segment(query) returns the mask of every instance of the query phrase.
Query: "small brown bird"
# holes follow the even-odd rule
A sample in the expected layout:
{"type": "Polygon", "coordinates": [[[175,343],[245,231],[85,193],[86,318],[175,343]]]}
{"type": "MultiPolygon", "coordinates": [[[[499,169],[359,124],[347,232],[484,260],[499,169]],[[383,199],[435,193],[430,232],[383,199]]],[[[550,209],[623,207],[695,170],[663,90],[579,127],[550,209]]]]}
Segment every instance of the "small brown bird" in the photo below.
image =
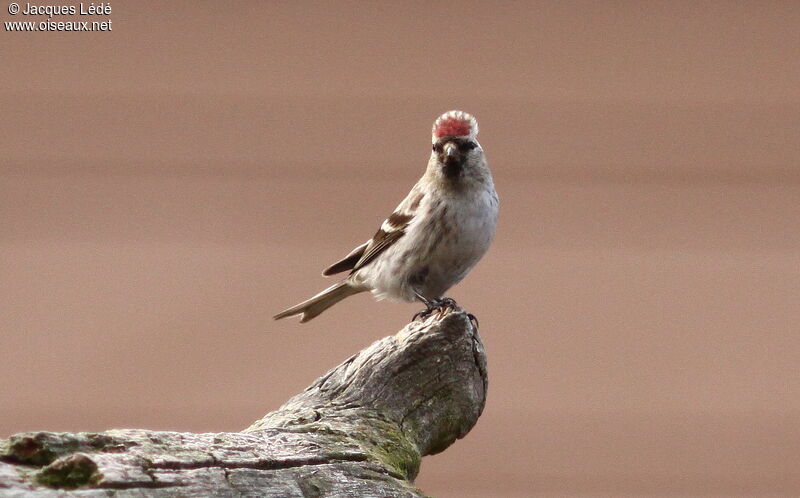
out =
{"type": "Polygon", "coordinates": [[[432,133],[433,149],[424,175],[371,239],[354,249],[343,259],[323,271],[325,277],[350,270],[347,278],[301,303],[275,315],[275,320],[301,314],[301,323],[310,320],[346,297],[368,290],[378,299],[385,298],[408,301],[421,300],[429,310],[442,305],[442,297],[449,288],[461,281],[487,251],[494,236],[498,213],[498,198],[483,150],[477,140],[478,124],[474,117],[462,111],[449,111],[434,122],[432,133]]]}

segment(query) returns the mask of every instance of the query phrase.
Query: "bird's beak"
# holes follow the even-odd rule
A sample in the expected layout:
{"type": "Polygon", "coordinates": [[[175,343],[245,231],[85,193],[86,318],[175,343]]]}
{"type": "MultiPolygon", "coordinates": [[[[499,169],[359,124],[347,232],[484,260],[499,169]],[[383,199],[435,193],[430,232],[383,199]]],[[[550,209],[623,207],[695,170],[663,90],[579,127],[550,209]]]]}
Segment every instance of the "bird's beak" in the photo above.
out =
{"type": "Polygon", "coordinates": [[[445,158],[450,159],[454,158],[457,156],[458,150],[457,146],[455,144],[451,143],[447,143],[444,147],[444,152],[445,158]]]}

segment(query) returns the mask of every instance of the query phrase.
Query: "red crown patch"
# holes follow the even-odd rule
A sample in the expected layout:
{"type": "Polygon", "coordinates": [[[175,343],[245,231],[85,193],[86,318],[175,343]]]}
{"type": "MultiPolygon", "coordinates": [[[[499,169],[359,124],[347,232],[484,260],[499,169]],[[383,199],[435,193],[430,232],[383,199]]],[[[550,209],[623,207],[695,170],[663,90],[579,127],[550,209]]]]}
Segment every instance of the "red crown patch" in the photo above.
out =
{"type": "Polygon", "coordinates": [[[433,136],[434,140],[447,136],[464,137],[469,137],[474,138],[477,134],[477,123],[471,115],[461,111],[449,111],[438,118],[434,124],[433,129],[433,136]]]}

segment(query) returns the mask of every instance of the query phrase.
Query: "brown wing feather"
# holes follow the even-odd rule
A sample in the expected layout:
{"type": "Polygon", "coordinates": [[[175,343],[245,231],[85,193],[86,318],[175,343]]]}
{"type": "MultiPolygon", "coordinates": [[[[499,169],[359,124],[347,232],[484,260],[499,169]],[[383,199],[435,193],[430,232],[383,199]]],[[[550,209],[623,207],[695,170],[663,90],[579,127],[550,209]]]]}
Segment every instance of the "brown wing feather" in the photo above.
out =
{"type": "Polygon", "coordinates": [[[367,241],[350,252],[346,257],[324,270],[322,274],[328,276],[332,275],[353,269],[358,261],[361,259],[370,241],[367,241]]]}
{"type": "Polygon", "coordinates": [[[389,247],[401,237],[405,234],[404,229],[397,229],[386,233],[383,229],[379,229],[362,256],[357,262],[353,268],[353,272],[359,270],[372,261],[381,253],[389,247]]]}
{"type": "Polygon", "coordinates": [[[354,272],[362,268],[371,262],[405,234],[405,230],[411,222],[418,207],[424,196],[418,183],[392,214],[385,221],[372,239],[352,252],[344,259],[325,270],[324,275],[329,275],[350,269],[354,272]]]}

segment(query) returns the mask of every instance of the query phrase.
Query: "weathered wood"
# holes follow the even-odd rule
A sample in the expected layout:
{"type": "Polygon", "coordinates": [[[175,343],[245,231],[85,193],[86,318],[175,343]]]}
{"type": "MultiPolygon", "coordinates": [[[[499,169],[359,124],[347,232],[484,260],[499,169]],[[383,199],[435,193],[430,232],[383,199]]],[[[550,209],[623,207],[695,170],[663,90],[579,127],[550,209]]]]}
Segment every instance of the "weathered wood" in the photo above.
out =
{"type": "Polygon", "coordinates": [[[270,497],[353,496],[411,497],[424,495],[413,484],[422,456],[440,452],[472,429],[484,407],[487,382],[485,353],[478,333],[463,310],[455,309],[410,324],[394,336],[384,338],[340,364],[279,408],[240,433],[199,434],[141,430],[113,430],[100,433],[63,433],[41,432],[17,434],[0,443],[0,496],[145,496],[266,496],[270,497]]]}

